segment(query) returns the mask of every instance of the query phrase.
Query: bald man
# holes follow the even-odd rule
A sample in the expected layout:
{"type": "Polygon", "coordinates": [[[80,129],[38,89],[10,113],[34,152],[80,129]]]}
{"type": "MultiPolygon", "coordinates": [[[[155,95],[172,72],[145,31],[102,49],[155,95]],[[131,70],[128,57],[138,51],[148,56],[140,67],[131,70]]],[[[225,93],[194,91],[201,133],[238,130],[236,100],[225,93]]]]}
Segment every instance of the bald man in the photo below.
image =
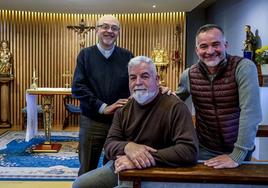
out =
{"type": "Polygon", "coordinates": [[[117,18],[111,15],[105,15],[98,20],[96,24],[96,34],[98,38],[98,43],[90,47],[81,50],[77,58],[77,63],[73,78],[72,93],[75,98],[79,99],[81,111],[79,138],[79,152],[80,168],[78,174],[79,176],[97,167],[99,158],[109,129],[111,124],[114,112],[126,103],[130,94],[128,88],[128,75],[127,64],[133,56],[132,52],[114,45],[120,32],[120,24],[117,18]]]}

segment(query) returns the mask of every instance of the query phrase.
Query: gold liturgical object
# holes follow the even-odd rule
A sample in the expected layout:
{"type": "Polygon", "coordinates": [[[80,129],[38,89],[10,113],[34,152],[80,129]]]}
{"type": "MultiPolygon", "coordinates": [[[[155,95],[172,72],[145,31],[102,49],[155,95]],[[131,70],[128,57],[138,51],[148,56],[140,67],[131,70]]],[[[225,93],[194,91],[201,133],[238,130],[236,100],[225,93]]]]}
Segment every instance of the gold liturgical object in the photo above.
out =
{"type": "Polygon", "coordinates": [[[7,41],[0,41],[0,128],[10,128],[11,126],[11,121],[10,123],[11,118],[10,109],[11,109],[10,104],[11,104],[10,97],[11,83],[14,79],[13,74],[13,54],[10,52],[9,47],[9,42],[7,41]]]}
{"type": "Polygon", "coordinates": [[[37,89],[38,87],[36,81],[38,78],[36,75],[35,70],[34,68],[33,73],[32,80],[32,84],[30,85],[30,89],[37,89]]]}
{"type": "Polygon", "coordinates": [[[160,48],[160,44],[157,44],[157,45],[152,52],[152,53],[151,57],[155,64],[157,69],[157,71],[160,77],[159,81],[161,86],[166,86],[166,79],[167,71],[167,67],[169,63],[168,56],[168,54],[164,49],[160,48]]]}
{"type": "Polygon", "coordinates": [[[64,88],[71,88],[72,79],[73,75],[74,74],[70,73],[71,72],[67,70],[64,74],[62,74],[63,79],[64,77],[65,82],[64,86],[66,87],[64,88]]]}

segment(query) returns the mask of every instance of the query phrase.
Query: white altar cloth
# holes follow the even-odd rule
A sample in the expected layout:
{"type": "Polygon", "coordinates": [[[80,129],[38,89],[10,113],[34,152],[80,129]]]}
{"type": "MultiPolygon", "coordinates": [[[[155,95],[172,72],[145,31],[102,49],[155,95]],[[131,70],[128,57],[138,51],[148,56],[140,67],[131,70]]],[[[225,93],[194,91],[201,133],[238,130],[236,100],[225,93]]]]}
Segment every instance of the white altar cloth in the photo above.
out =
{"type": "Polygon", "coordinates": [[[35,89],[27,89],[26,92],[27,113],[27,123],[26,136],[25,141],[27,141],[27,142],[31,139],[37,134],[38,130],[38,121],[37,102],[37,95],[71,95],[71,88],[37,88],[35,89]]]}

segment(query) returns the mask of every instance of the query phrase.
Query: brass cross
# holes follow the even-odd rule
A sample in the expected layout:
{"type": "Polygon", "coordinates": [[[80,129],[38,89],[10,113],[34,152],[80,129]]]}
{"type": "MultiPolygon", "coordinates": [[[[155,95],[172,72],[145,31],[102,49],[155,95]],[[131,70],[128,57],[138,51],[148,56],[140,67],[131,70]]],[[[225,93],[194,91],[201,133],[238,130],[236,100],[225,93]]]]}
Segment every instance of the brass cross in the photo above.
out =
{"type": "Polygon", "coordinates": [[[62,74],[62,75],[65,79],[65,84],[64,84],[66,88],[72,87],[70,86],[72,85],[68,82],[72,80],[68,78],[72,78],[72,74],[67,70],[66,73],[62,74]]]}

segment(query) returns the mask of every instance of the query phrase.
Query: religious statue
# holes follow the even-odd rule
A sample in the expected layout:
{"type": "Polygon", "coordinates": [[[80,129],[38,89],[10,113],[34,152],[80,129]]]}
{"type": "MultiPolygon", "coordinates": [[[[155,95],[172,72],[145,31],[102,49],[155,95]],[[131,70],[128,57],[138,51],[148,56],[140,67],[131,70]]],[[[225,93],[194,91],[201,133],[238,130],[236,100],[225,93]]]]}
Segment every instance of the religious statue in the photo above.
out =
{"type": "Polygon", "coordinates": [[[249,25],[245,25],[246,39],[244,42],[244,51],[250,52],[254,52],[255,51],[256,39],[254,35],[251,31],[251,27],[249,25]]]}
{"type": "Polygon", "coordinates": [[[86,24],[82,18],[79,24],[79,26],[67,26],[68,29],[72,29],[76,32],[77,32],[79,36],[79,40],[80,48],[84,48],[85,46],[85,36],[91,29],[95,29],[95,27],[91,26],[86,26],[86,24]]]}
{"type": "Polygon", "coordinates": [[[181,40],[180,37],[182,30],[181,32],[181,28],[179,24],[177,24],[175,28],[174,39],[175,43],[175,47],[172,51],[171,53],[171,57],[172,63],[175,63],[176,64],[180,62],[180,55],[179,46],[176,45],[178,45],[182,42],[179,41],[181,40]]]}
{"type": "Polygon", "coordinates": [[[9,45],[8,41],[2,41],[0,44],[0,75],[11,76],[12,76],[12,72],[13,66],[12,67],[13,60],[13,56],[9,49],[9,45]]]}

